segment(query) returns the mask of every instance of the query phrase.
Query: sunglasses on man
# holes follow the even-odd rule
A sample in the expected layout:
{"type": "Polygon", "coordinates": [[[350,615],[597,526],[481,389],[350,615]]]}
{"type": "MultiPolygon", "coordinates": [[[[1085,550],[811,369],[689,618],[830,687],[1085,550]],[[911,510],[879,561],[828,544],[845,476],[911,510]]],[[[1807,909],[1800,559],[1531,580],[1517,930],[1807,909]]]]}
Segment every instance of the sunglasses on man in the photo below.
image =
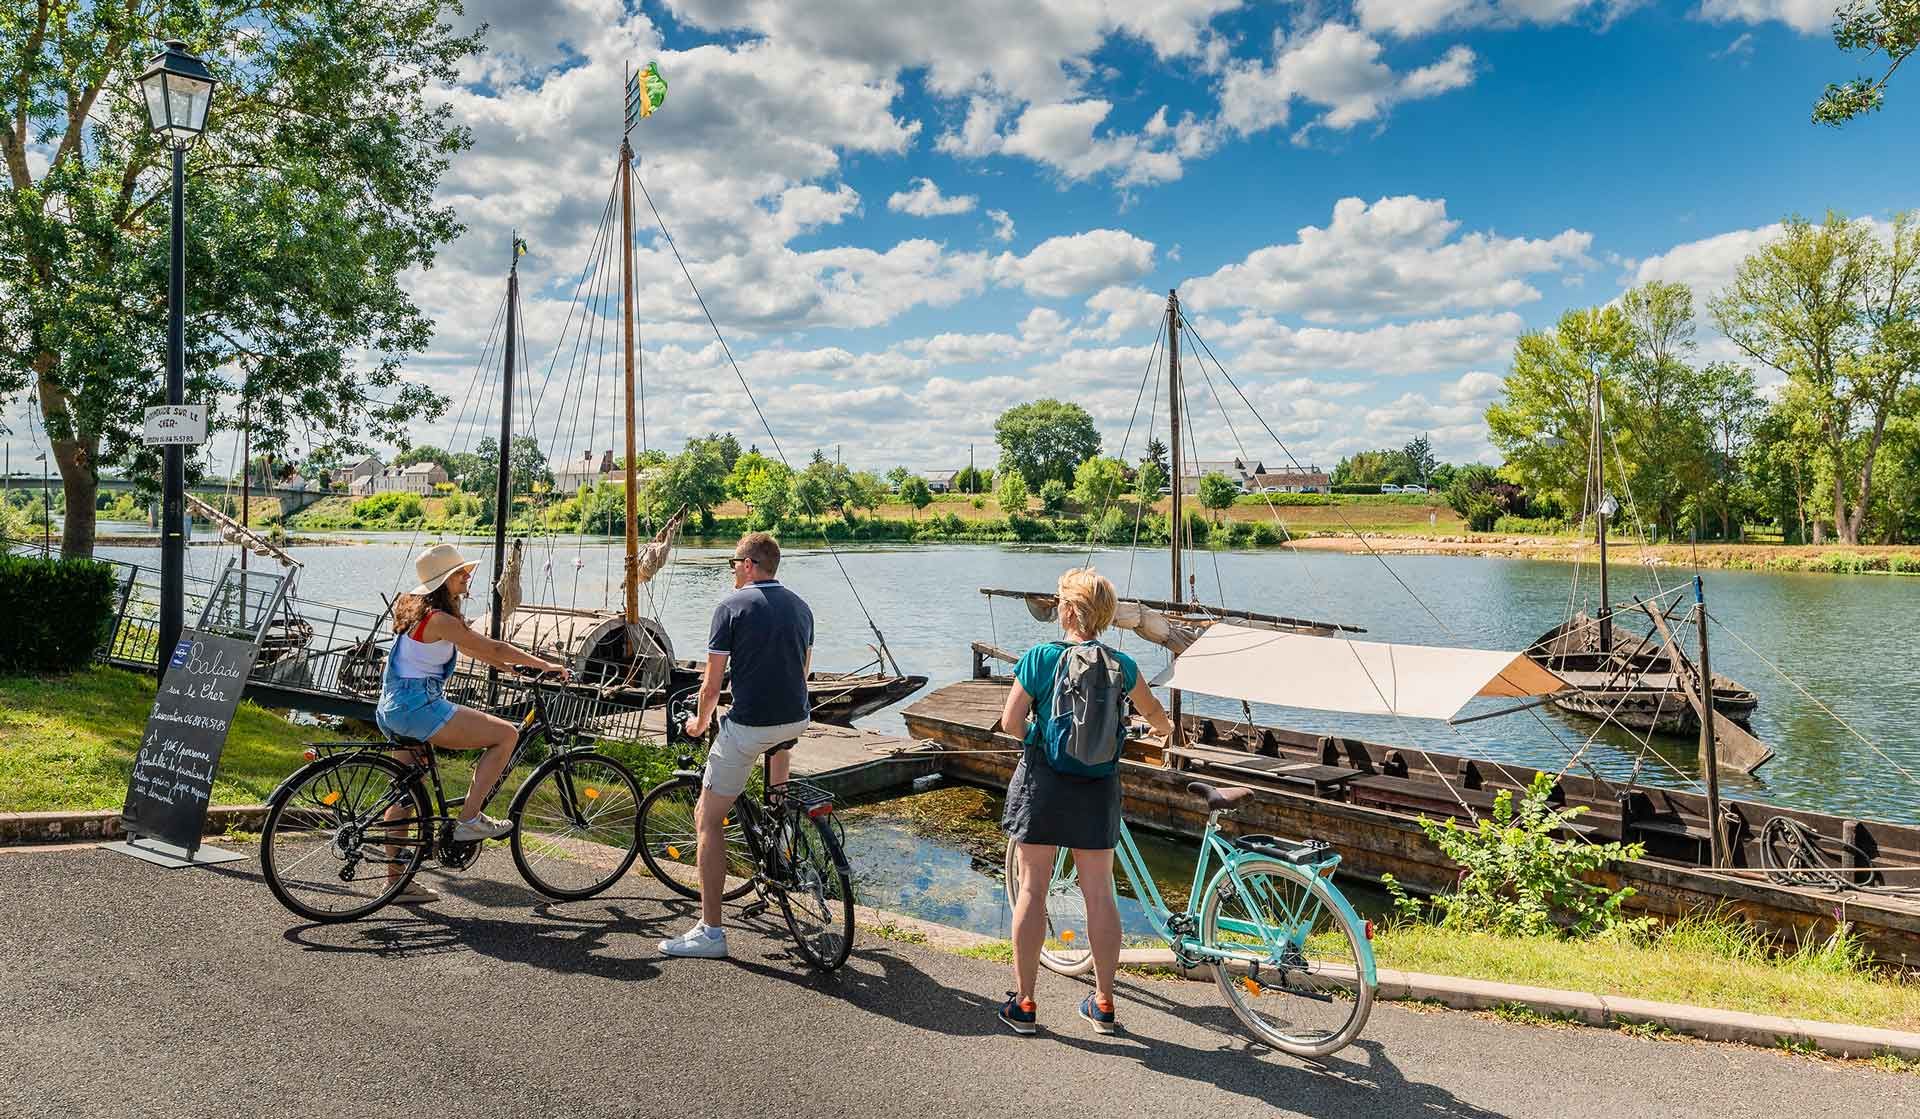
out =
{"type": "Polygon", "coordinates": [[[751,562],[751,557],[739,556],[734,556],[729,558],[728,563],[730,569],[734,568],[743,563],[747,563],[751,562]]]}

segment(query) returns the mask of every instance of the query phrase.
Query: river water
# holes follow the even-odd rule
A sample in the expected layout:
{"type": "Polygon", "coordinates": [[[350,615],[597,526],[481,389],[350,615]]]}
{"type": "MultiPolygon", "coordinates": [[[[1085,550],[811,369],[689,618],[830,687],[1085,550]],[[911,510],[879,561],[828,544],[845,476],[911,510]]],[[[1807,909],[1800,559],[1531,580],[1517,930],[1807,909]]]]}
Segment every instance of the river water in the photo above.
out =
{"type": "MultiPolygon", "coordinates": [[[[1729,774],[1722,785],[1731,795],[1871,818],[1920,823],[1920,694],[1920,663],[1910,636],[1920,627],[1920,581],[1896,577],[1708,572],[1705,591],[1716,619],[1712,667],[1760,693],[1753,730],[1779,754],[1755,780],[1729,774]],[[1811,697],[1768,666],[1779,664],[1811,697]],[[1823,704],[1873,745],[1820,709],[1823,704]]],[[[1354,555],[1265,551],[1201,553],[1188,560],[1202,598],[1231,606],[1365,626],[1371,640],[1518,650],[1565,617],[1570,602],[1591,596],[1594,571],[1565,563],[1476,557],[1354,555]]],[[[978,595],[981,586],[1049,591],[1061,570],[1087,560],[1087,549],[990,545],[788,549],[780,576],[811,603],[818,618],[816,667],[852,669],[871,660],[869,615],[905,671],[927,675],[935,687],[969,674],[969,641],[984,640],[1017,651],[1057,631],[1031,618],[1019,602],[978,595]]],[[[1594,725],[1548,708],[1467,725],[1256,706],[1258,722],[1558,770],[1594,734],[1594,725]]],[[[412,583],[410,557],[427,540],[356,533],[359,544],[299,547],[301,598],[379,611],[381,599],[412,583]]],[[[617,541],[564,538],[530,545],[525,597],[565,605],[598,606],[615,602],[620,565],[617,541]]],[[[712,604],[731,586],[723,549],[685,547],[647,589],[681,656],[698,656],[712,604]]],[[[1647,752],[1627,733],[1608,730],[1584,752],[1583,759],[1611,779],[1638,773],[1643,783],[1691,787],[1699,780],[1693,742],[1656,738],[1647,752]]],[[[1169,566],[1164,553],[1100,549],[1092,558],[1122,589],[1146,598],[1169,598],[1169,566]]],[[[1677,587],[1687,574],[1620,562],[1612,580],[1616,598],[1677,587]]],[[[1165,651],[1115,630],[1116,642],[1151,672],[1165,663],[1165,651]]],[[[196,547],[189,552],[189,572],[213,576],[232,550],[196,547]]],[[[1239,717],[1239,704],[1190,695],[1188,708],[1239,717]]],[[[155,564],[153,548],[102,548],[103,557],[155,564]]],[[[899,730],[897,710],[868,718],[875,728],[899,730]]],[[[1496,709],[1512,701],[1476,700],[1466,713],[1496,709]]],[[[477,540],[465,546],[477,558],[489,550],[477,540]]]]}

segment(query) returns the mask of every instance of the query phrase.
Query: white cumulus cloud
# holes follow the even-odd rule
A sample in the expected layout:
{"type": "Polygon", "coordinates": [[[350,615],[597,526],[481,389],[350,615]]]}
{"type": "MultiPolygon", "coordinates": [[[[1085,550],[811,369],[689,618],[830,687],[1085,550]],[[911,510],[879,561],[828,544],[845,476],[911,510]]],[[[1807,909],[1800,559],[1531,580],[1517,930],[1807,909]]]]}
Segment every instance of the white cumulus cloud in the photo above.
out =
{"type": "Polygon", "coordinates": [[[1453,46],[1436,63],[1399,75],[1382,58],[1385,49],[1375,37],[1344,23],[1328,23],[1291,40],[1277,38],[1272,62],[1252,60],[1229,64],[1220,88],[1220,124],[1243,136],[1288,125],[1296,99],[1319,107],[1324,111],[1310,124],[1341,130],[1382,118],[1397,103],[1430,97],[1471,83],[1477,58],[1467,46],[1453,46]]]}
{"type": "Polygon", "coordinates": [[[910,190],[893,193],[886,204],[890,210],[920,217],[961,214],[971,211],[976,207],[978,200],[974,195],[945,196],[930,178],[923,177],[912,180],[910,190]]]}

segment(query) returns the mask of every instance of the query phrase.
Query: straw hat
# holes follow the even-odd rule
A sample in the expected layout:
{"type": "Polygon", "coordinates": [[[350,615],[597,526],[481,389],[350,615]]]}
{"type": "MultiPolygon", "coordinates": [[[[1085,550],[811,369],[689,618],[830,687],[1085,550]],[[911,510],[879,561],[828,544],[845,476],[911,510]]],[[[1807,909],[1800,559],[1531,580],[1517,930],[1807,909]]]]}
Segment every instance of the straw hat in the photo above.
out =
{"type": "Polygon", "coordinates": [[[480,561],[466,561],[452,544],[438,544],[423,553],[415,561],[416,574],[421,582],[407,593],[414,595],[424,595],[432,593],[457,571],[475,569],[480,561]]]}

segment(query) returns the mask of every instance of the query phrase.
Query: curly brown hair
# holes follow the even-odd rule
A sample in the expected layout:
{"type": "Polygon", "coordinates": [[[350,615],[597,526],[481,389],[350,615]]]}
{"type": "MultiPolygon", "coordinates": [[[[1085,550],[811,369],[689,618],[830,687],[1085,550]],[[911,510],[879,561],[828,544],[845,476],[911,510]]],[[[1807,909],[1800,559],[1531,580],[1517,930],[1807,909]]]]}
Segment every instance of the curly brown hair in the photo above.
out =
{"type": "Polygon", "coordinates": [[[403,594],[397,599],[393,611],[393,632],[397,634],[410,632],[431,610],[438,610],[460,618],[459,600],[453,596],[447,583],[443,583],[426,595],[403,594]]]}

